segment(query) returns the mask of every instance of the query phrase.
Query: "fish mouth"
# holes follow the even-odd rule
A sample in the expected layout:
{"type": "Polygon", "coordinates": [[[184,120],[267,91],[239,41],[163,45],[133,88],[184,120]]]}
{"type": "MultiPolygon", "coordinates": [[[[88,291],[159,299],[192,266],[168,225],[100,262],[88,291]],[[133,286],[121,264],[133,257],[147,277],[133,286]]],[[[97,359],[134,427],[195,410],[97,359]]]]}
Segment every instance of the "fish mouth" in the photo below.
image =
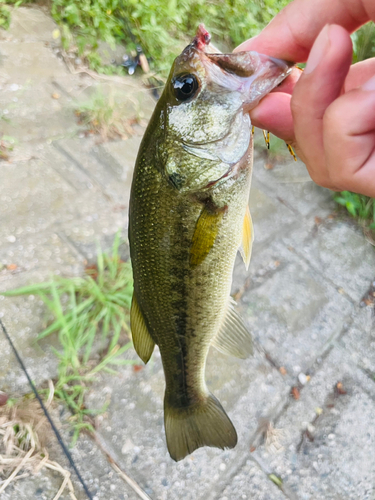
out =
{"type": "Polygon", "coordinates": [[[260,100],[284,80],[291,72],[294,64],[256,52],[250,51],[248,52],[239,52],[231,54],[216,54],[204,53],[204,62],[210,83],[227,91],[240,93],[242,98],[244,111],[247,112],[254,108],[260,100]]]}
{"type": "Polygon", "coordinates": [[[208,83],[214,86],[216,90],[221,89],[222,91],[237,92],[241,94],[244,105],[246,105],[245,112],[247,112],[257,105],[261,99],[286,78],[292,71],[294,64],[286,61],[252,51],[244,51],[227,54],[222,54],[210,44],[211,37],[202,23],[198,28],[196,36],[191,45],[198,53],[205,68],[208,83]]]}

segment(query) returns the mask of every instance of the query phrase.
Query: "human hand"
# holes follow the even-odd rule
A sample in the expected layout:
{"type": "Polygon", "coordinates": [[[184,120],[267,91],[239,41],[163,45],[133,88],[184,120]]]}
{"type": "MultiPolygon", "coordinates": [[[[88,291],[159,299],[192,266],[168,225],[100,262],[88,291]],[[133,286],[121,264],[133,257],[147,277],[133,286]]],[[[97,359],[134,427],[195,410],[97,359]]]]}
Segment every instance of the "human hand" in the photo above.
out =
{"type": "Polygon", "coordinates": [[[296,0],[290,4],[256,37],[244,43],[235,50],[253,50],[296,62],[308,61],[304,72],[295,69],[290,77],[274,92],[265,97],[251,113],[252,124],[270,131],[292,145],[307,167],[312,178],[316,183],[334,190],[348,190],[375,197],[375,57],[351,66],[352,46],[349,33],[371,19],[375,20],[375,3],[371,0],[296,0]]]}

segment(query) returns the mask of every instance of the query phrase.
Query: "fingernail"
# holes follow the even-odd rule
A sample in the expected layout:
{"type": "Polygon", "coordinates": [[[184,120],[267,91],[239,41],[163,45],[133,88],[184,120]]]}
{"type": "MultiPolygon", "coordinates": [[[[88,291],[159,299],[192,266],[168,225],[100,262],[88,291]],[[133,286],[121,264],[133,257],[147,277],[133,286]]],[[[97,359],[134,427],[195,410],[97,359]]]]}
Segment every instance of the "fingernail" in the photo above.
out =
{"type": "Polygon", "coordinates": [[[311,50],[305,67],[304,74],[308,74],[312,72],[318,65],[327,51],[330,43],[329,36],[329,25],[327,24],[322,30],[318,36],[311,50]]]}
{"type": "Polygon", "coordinates": [[[367,91],[374,91],[375,89],[375,76],[374,76],[371,78],[361,86],[361,89],[367,91]]]}

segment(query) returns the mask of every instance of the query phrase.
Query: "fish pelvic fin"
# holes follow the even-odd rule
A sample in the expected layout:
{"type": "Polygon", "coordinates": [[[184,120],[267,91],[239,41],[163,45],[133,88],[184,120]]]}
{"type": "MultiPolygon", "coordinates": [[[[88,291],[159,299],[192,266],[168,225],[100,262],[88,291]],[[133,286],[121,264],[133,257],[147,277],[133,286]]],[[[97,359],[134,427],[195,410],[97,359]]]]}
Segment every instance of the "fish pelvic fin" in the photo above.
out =
{"type": "Polygon", "coordinates": [[[239,249],[242,257],[245,264],[246,270],[248,269],[251,257],[252,251],[252,247],[254,239],[254,230],[251,216],[250,211],[248,206],[247,206],[243,224],[242,241],[241,245],[239,249]]]}
{"type": "Polygon", "coordinates": [[[176,461],[181,460],[198,448],[205,446],[216,447],[221,449],[234,448],[237,443],[237,433],[231,421],[220,403],[212,394],[208,394],[204,401],[190,406],[177,408],[169,405],[166,398],[164,402],[164,415],[166,438],[168,450],[172,459],[176,461]]]}
{"type": "Polygon", "coordinates": [[[130,313],[130,322],[132,338],[134,347],[138,355],[146,365],[149,360],[151,356],[154,349],[155,343],[150,334],[145,323],[143,316],[138,305],[137,299],[133,293],[133,295],[130,313]]]}
{"type": "Polygon", "coordinates": [[[218,333],[212,342],[212,346],[224,354],[244,359],[253,354],[253,344],[251,335],[248,331],[242,319],[235,309],[236,303],[230,296],[226,313],[220,329],[218,333]]]}

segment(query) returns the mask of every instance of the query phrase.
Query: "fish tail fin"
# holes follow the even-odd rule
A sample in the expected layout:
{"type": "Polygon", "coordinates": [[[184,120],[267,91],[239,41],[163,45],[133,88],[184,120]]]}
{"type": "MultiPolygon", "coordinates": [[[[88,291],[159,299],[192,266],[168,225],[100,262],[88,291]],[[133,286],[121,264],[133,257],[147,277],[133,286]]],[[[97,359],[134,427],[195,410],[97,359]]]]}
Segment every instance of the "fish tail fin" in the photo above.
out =
{"type": "Polygon", "coordinates": [[[237,433],[231,421],[218,400],[210,393],[203,402],[185,407],[176,408],[171,405],[165,400],[164,405],[164,414],[166,438],[168,450],[172,459],[179,461],[198,448],[205,446],[215,447],[223,449],[236,447],[237,441],[237,433]]]}

